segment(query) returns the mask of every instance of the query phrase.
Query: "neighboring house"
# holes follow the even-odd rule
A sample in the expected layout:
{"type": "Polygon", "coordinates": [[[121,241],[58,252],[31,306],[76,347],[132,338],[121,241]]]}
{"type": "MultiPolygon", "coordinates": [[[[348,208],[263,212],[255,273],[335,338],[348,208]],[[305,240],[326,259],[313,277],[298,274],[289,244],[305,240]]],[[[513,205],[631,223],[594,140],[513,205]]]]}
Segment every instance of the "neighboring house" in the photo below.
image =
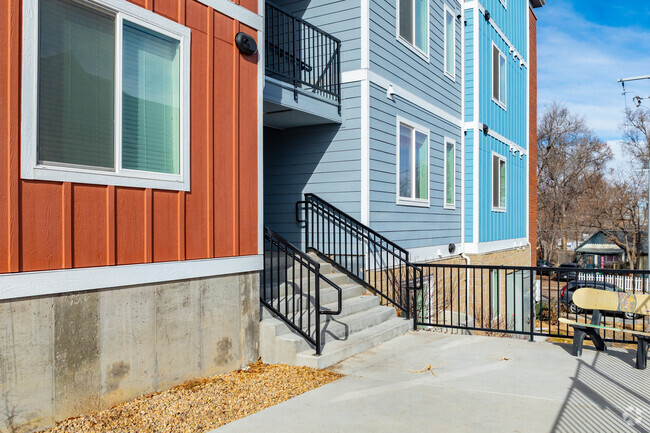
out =
{"type": "Polygon", "coordinates": [[[240,30],[257,39],[264,26],[255,0],[237,2],[178,0],[6,0],[0,19],[0,66],[2,77],[0,169],[0,391],[3,409],[0,414],[0,430],[25,424],[25,430],[82,413],[101,409],[141,394],[168,388],[190,378],[233,370],[258,359],[259,271],[263,267],[260,210],[261,174],[258,97],[261,93],[263,69],[258,67],[258,55],[241,55],[233,40],[240,30]]]}
{"type": "MultiPolygon", "coordinates": [[[[430,261],[470,255],[472,263],[530,264],[532,253],[530,249],[529,193],[530,149],[536,100],[531,100],[531,68],[537,65],[530,62],[532,8],[542,6],[544,1],[522,2],[495,0],[462,3],[452,0],[397,0],[388,2],[314,1],[280,0],[275,4],[328,34],[340,45],[341,82],[331,89],[340,88],[341,111],[339,116],[335,99],[303,83],[295,94],[289,81],[267,74],[264,98],[264,210],[265,224],[295,243],[301,245],[304,233],[295,219],[295,203],[307,192],[315,193],[408,250],[415,261],[430,261]]],[[[312,64],[326,65],[337,61],[335,48],[333,57],[309,60],[309,35],[297,47],[303,62],[297,70],[300,77],[313,75],[312,64]]],[[[267,67],[281,63],[267,50],[267,67]]],[[[270,26],[281,34],[278,23],[287,22],[276,19],[270,26]]]]}
{"type": "MultiPolygon", "coordinates": [[[[635,242],[632,236],[628,235],[620,231],[607,232],[600,230],[591,236],[584,242],[575,249],[579,261],[585,268],[622,268],[625,263],[629,262],[629,258],[626,252],[626,244],[631,248],[635,242]]],[[[640,237],[640,244],[634,245],[637,252],[637,262],[634,269],[647,269],[648,263],[648,238],[647,233],[642,233],[640,237]]]]}

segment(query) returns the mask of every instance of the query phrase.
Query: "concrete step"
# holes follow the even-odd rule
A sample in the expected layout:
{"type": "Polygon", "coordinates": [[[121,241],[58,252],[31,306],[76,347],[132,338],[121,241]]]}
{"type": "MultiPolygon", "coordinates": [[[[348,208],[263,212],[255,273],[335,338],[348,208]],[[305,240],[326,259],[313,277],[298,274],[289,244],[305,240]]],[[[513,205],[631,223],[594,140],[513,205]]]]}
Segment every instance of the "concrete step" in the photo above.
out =
{"type": "MultiPolygon", "coordinates": [[[[286,257],[280,257],[274,256],[272,260],[270,257],[265,257],[264,264],[265,262],[265,268],[273,268],[274,271],[280,268],[284,273],[285,264],[287,261],[286,257]]],[[[335,272],[335,269],[330,263],[320,260],[316,260],[320,266],[320,272],[323,274],[327,274],[335,272]]],[[[299,270],[302,265],[298,262],[292,259],[289,259],[289,263],[285,266],[290,273],[295,267],[297,273],[299,270]]],[[[303,274],[306,270],[306,268],[303,268],[303,274]]],[[[309,257],[313,259],[315,257],[309,257]]]]}
{"type": "MultiPolygon", "coordinates": [[[[330,342],[337,340],[344,340],[349,338],[353,333],[361,331],[396,317],[395,309],[391,307],[381,306],[377,306],[368,310],[353,314],[341,319],[336,316],[327,316],[321,323],[321,341],[326,345],[330,342]]],[[[313,350],[314,348],[308,341],[285,325],[288,331],[281,334],[276,334],[276,342],[286,348],[289,354],[296,354],[306,350],[313,350]]],[[[315,329],[312,332],[312,338],[315,338],[315,329]]]]}
{"type": "MultiPolygon", "coordinates": [[[[284,272],[279,275],[279,293],[284,295],[287,281],[291,282],[288,287],[289,292],[293,291],[293,285],[300,287],[305,291],[309,288],[312,289],[316,287],[316,280],[315,276],[310,276],[304,275],[301,279],[299,273],[294,277],[290,271],[285,278],[284,272]]],[[[339,286],[351,282],[347,275],[340,273],[322,273],[321,275],[326,278],[334,284],[339,286]]],[[[276,287],[276,292],[278,285],[278,275],[273,273],[273,279],[268,274],[266,277],[267,279],[262,287],[264,289],[268,292],[271,287],[276,287]]],[[[331,287],[331,285],[326,281],[320,278],[319,287],[331,287]]]]}
{"type": "MultiPolygon", "coordinates": [[[[300,309],[300,301],[302,297],[303,310],[307,309],[308,302],[313,303],[313,294],[311,297],[306,294],[298,294],[280,298],[280,311],[284,313],[292,313],[295,308],[300,309]]],[[[331,287],[325,287],[320,290],[320,301],[323,308],[332,309],[336,309],[336,304],[338,301],[338,294],[337,290],[331,287]]],[[[364,288],[358,284],[352,283],[349,283],[338,286],[342,289],[342,300],[358,297],[364,293],[364,288]]],[[[262,309],[261,321],[267,318],[273,317],[272,313],[266,309],[262,309]]],[[[277,298],[270,300],[275,307],[278,303],[277,298]]]]}
{"type": "MultiPolygon", "coordinates": [[[[373,295],[362,295],[351,298],[344,299],[342,305],[342,310],[340,315],[332,316],[337,321],[344,321],[344,319],[351,315],[366,311],[379,305],[380,301],[379,298],[373,295]]],[[[277,336],[292,332],[290,328],[282,321],[275,318],[272,312],[267,308],[263,308],[264,312],[262,316],[266,319],[274,319],[268,322],[268,326],[275,326],[276,330],[275,335],[277,336]]],[[[315,323],[315,313],[312,308],[310,312],[305,309],[301,311],[303,315],[302,320],[306,327],[309,319],[311,323],[315,323]]],[[[336,310],[338,302],[327,304],[321,306],[326,310],[336,310]]],[[[321,314],[321,324],[327,323],[328,317],[321,314]]],[[[296,312],[296,320],[299,320],[300,312],[296,312]]],[[[288,313],[291,316],[293,312],[288,313]]]]}
{"type": "Polygon", "coordinates": [[[297,354],[295,364],[320,369],[326,368],[348,358],[394,338],[403,334],[412,328],[412,321],[396,317],[359,332],[351,334],[349,338],[345,340],[338,340],[332,341],[325,345],[321,356],[316,356],[313,349],[306,350],[297,354]]]}

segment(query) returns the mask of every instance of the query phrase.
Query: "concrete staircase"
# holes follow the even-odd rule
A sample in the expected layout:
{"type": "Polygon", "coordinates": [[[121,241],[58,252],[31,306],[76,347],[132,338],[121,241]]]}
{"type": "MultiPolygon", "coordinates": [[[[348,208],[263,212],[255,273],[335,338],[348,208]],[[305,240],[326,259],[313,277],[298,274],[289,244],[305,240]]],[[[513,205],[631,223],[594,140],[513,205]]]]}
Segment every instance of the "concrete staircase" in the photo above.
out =
{"type": "MultiPolygon", "coordinates": [[[[315,253],[309,256],[321,263],[321,273],[342,289],[342,310],[340,316],[321,315],[321,338],[324,342],[322,354],[316,357],[314,346],[297,333],[267,308],[262,305],[260,329],[260,352],[263,362],[307,366],[320,369],[328,367],[354,355],[405,333],[412,327],[413,322],[397,317],[395,308],[380,305],[380,298],[369,293],[360,285],[351,281],[346,275],[335,270],[331,265],[324,262],[315,253]]],[[[322,281],[320,292],[321,305],[323,309],[337,310],[337,291],[322,281]]],[[[299,309],[300,299],[289,298],[280,300],[291,309],[294,304],[299,309]]],[[[303,298],[303,306],[307,305],[307,300],[303,298]]]]}

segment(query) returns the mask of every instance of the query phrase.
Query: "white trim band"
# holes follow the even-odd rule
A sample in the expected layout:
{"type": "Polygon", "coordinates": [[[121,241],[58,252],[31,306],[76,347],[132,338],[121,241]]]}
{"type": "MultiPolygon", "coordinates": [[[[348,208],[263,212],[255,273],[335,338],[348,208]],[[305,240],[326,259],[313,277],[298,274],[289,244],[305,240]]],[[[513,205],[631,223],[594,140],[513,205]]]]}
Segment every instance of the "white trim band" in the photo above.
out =
{"type": "Polygon", "coordinates": [[[475,243],[466,243],[464,246],[464,253],[469,254],[483,254],[514,249],[522,249],[527,247],[530,245],[527,239],[525,238],[521,238],[475,243]]]}
{"type": "Polygon", "coordinates": [[[399,96],[405,100],[458,127],[462,127],[463,123],[461,119],[451,114],[411,92],[396,84],[394,84],[388,79],[372,71],[363,69],[344,72],[342,75],[342,84],[360,81],[368,81],[386,90],[392,86],[393,94],[399,96]]]}
{"type": "Polygon", "coordinates": [[[197,0],[198,2],[214,9],[215,10],[256,30],[263,31],[264,27],[264,20],[262,16],[251,11],[242,6],[236,4],[229,0],[197,0]]]}
{"type": "MultiPolygon", "coordinates": [[[[529,154],[526,149],[500,134],[493,130],[488,126],[488,135],[496,139],[501,142],[510,147],[510,151],[515,153],[519,152],[521,156],[529,154]]],[[[464,127],[465,132],[472,129],[476,130],[478,134],[482,133],[483,124],[478,122],[465,122],[464,127]]]]}
{"type": "Polygon", "coordinates": [[[209,277],[259,271],[263,269],[263,254],[249,256],[196,260],[98,267],[15,273],[0,275],[0,300],[68,293],[82,291],[167,282],[194,278],[209,277]]]}

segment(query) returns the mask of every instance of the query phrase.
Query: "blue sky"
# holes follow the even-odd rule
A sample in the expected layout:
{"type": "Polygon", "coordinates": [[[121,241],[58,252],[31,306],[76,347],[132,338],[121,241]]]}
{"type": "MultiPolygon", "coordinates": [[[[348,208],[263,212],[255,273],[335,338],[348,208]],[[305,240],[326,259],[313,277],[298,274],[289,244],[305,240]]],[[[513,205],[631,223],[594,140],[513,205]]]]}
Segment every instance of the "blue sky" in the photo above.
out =
{"type": "MultiPolygon", "coordinates": [[[[650,74],[650,0],[547,0],[547,5],[536,11],[538,18],[538,95],[541,112],[543,105],[553,101],[562,102],[574,112],[584,116],[592,128],[600,138],[609,142],[615,154],[616,162],[611,166],[618,168],[625,166],[625,158],[618,142],[621,137],[620,126],[626,101],[617,79],[650,74]]],[[[632,96],[650,97],[650,80],[627,82],[627,105],[632,106],[632,96]]],[[[646,100],[643,105],[650,106],[650,100],[646,100]]]]}

